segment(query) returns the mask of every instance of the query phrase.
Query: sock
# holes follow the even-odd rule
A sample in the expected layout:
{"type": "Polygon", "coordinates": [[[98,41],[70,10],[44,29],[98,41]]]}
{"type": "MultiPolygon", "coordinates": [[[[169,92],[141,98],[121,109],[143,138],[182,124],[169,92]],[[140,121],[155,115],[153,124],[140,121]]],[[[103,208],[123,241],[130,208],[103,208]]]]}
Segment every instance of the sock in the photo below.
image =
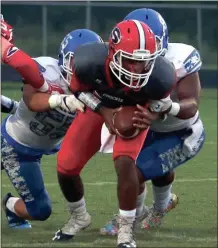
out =
{"type": "Polygon", "coordinates": [[[86,207],[86,205],[84,197],[82,197],[81,200],[80,200],[76,202],[68,202],[68,206],[69,210],[71,213],[75,211],[79,212],[77,213],[85,214],[83,213],[87,212],[86,207]]]}
{"type": "Polygon", "coordinates": [[[136,209],[128,211],[119,209],[119,213],[121,216],[128,217],[135,217],[136,213],[136,209]]]}
{"type": "Polygon", "coordinates": [[[136,217],[141,216],[143,212],[144,208],[144,204],[147,194],[147,190],[146,186],[144,190],[139,196],[138,194],[136,205],[136,217]]]}
{"type": "Polygon", "coordinates": [[[162,187],[157,187],[152,184],[153,193],[154,197],[154,205],[156,210],[161,212],[165,212],[164,211],[167,207],[172,195],[171,192],[172,184],[162,187]]]}
{"type": "Polygon", "coordinates": [[[7,202],[6,204],[6,208],[12,212],[16,214],[16,212],[14,208],[15,207],[15,203],[20,199],[16,197],[10,197],[7,202]]]}

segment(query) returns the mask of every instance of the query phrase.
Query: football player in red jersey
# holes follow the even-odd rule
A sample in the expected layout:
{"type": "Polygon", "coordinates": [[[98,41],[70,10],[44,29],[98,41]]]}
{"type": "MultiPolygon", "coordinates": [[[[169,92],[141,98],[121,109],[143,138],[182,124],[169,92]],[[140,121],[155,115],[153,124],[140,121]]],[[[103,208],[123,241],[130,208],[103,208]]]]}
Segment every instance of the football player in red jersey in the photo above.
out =
{"type": "MultiPolygon", "coordinates": [[[[157,118],[157,114],[147,111],[141,112],[141,106],[145,106],[149,100],[158,100],[167,97],[171,91],[176,81],[175,70],[171,63],[165,58],[158,56],[155,36],[148,26],[139,21],[129,20],[117,24],[111,33],[108,46],[103,43],[99,44],[95,43],[84,45],[76,50],[72,59],[68,64],[72,65],[72,71],[66,70],[66,73],[70,73],[69,80],[71,90],[78,98],[85,103],[87,107],[85,113],[79,113],[74,121],[71,125],[63,141],[58,157],[58,161],[57,170],[59,183],[64,196],[68,202],[69,210],[71,217],[64,227],[56,232],[53,240],[58,241],[70,239],[79,231],[87,227],[91,222],[91,218],[86,209],[84,197],[84,190],[82,181],[80,176],[80,172],[91,157],[99,150],[101,143],[101,126],[105,122],[109,130],[114,134],[114,129],[112,123],[112,116],[115,110],[121,106],[131,106],[137,105],[139,110],[136,116],[137,120],[134,125],[143,130],[135,139],[127,140],[120,138],[118,135],[114,146],[113,158],[118,180],[119,222],[118,241],[118,247],[136,247],[134,235],[134,225],[136,209],[136,200],[139,189],[139,183],[136,171],[135,160],[142,146],[146,137],[148,128],[152,121],[157,118]]],[[[170,109],[171,104],[166,110],[170,109]]]]}
{"type": "MultiPolygon", "coordinates": [[[[141,228],[148,229],[158,227],[161,225],[167,213],[176,207],[179,201],[178,196],[172,192],[172,187],[175,177],[175,169],[179,166],[186,164],[191,159],[195,158],[203,146],[205,139],[205,129],[198,110],[201,87],[199,76],[199,71],[202,65],[200,54],[193,46],[181,43],[174,43],[168,42],[169,38],[167,25],[161,14],[152,9],[145,8],[141,8],[132,11],[126,16],[124,20],[132,19],[141,21],[148,25],[153,31],[156,37],[160,54],[170,60],[175,66],[178,80],[175,88],[171,93],[171,97],[173,101],[174,108],[170,110],[174,112],[165,116],[165,120],[157,120],[151,125],[145,142],[136,162],[137,168],[141,171],[143,180],[152,180],[152,188],[154,201],[146,215],[141,214],[144,208],[144,203],[146,199],[146,190],[139,195],[137,200],[136,217],[136,225],[140,224],[141,228]]],[[[116,218],[114,217],[99,231],[104,235],[114,235],[118,232],[116,218]]],[[[108,153],[113,147],[113,138],[108,132],[107,128],[103,125],[103,130],[102,149],[106,149],[108,153]],[[104,141],[110,141],[110,143],[104,143],[104,141]]]]}

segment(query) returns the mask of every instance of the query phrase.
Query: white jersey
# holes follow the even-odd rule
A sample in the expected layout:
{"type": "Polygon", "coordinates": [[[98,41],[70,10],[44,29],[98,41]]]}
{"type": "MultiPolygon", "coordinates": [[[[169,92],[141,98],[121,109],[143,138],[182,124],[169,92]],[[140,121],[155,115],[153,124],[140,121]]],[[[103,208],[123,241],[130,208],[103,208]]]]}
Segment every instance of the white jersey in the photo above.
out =
{"type": "MultiPolygon", "coordinates": [[[[28,147],[35,149],[46,150],[51,150],[55,148],[61,141],[75,116],[74,114],[69,114],[64,112],[60,109],[56,109],[50,110],[46,112],[36,112],[30,111],[22,99],[21,100],[17,110],[14,115],[10,115],[6,122],[5,128],[8,135],[19,144],[28,147]]],[[[63,90],[65,94],[71,94],[67,86],[64,82],[60,75],[60,69],[59,71],[58,61],[50,57],[39,57],[34,59],[39,65],[40,70],[43,75],[45,80],[49,83],[54,84],[60,86],[63,90]]]]}
{"type": "MultiPolygon", "coordinates": [[[[183,78],[192,73],[200,70],[202,63],[200,56],[197,50],[193,47],[192,46],[180,43],[169,43],[168,50],[165,56],[168,59],[174,64],[176,71],[178,79],[177,83],[178,82],[183,78]]],[[[169,115],[165,121],[158,120],[153,123],[151,127],[152,131],[163,132],[169,132],[183,129],[191,125],[195,122],[199,115],[198,111],[195,116],[189,119],[183,120],[169,115]]],[[[176,88],[171,94],[171,99],[176,102],[179,102],[177,95],[176,88]]]]}

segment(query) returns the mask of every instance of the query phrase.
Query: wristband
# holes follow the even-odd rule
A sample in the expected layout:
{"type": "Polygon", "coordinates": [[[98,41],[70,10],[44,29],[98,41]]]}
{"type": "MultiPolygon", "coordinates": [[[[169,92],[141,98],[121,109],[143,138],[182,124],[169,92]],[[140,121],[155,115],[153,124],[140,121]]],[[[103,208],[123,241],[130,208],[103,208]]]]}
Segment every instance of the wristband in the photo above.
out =
{"type": "Polygon", "coordinates": [[[78,95],[78,99],[81,101],[87,106],[93,110],[93,111],[98,112],[99,109],[102,105],[100,100],[93,94],[89,92],[82,92],[78,95]]]}
{"type": "Polygon", "coordinates": [[[177,116],[180,110],[180,104],[176,102],[172,102],[172,105],[170,111],[169,110],[168,114],[173,116],[177,116]]]}

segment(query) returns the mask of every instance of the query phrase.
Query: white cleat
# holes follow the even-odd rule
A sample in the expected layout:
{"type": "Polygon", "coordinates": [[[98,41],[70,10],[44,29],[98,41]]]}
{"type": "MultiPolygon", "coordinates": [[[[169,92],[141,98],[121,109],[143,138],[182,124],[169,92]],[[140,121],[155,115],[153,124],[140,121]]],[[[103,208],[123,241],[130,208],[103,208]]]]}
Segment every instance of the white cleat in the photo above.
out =
{"type": "Polygon", "coordinates": [[[117,239],[117,247],[120,248],[136,248],[136,241],[134,233],[135,226],[135,222],[133,218],[131,217],[118,216],[117,218],[118,226],[119,224],[117,239]]]}
{"type": "Polygon", "coordinates": [[[82,213],[81,215],[80,210],[80,209],[75,210],[77,211],[72,212],[70,218],[66,224],[65,223],[64,227],[56,232],[54,237],[51,239],[54,241],[64,241],[72,239],[78,232],[87,228],[91,223],[91,217],[88,212],[82,213]]]}

